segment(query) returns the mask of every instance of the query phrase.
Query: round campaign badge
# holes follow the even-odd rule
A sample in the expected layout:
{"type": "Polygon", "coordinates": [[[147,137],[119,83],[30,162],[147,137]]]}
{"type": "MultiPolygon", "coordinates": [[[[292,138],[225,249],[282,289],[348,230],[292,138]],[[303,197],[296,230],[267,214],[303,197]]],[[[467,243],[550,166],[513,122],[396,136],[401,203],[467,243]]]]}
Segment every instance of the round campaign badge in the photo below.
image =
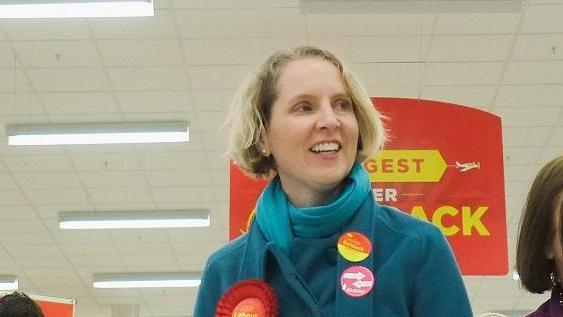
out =
{"type": "Polygon", "coordinates": [[[375,278],[372,272],[367,268],[363,266],[352,266],[345,270],[341,276],[341,284],[342,290],[348,295],[352,297],[361,297],[368,294],[374,286],[375,282],[375,278]]]}
{"type": "Polygon", "coordinates": [[[370,254],[372,250],[372,245],[368,238],[364,235],[358,232],[349,231],[340,236],[337,247],[339,252],[342,257],[351,262],[358,262],[363,260],[367,258],[370,254]]]}

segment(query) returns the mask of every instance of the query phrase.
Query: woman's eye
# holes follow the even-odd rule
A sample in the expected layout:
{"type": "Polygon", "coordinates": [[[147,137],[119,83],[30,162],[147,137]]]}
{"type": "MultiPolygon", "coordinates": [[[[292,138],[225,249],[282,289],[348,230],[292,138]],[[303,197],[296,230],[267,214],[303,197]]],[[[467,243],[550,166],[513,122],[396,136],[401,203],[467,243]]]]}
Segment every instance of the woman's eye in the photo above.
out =
{"type": "Polygon", "coordinates": [[[308,103],[301,103],[296,106],[296,110],[299,112],[308,112],[312,110],[314,108],[308,103]]]}
{"type": "Polygon", "coordinates": [[[343,100],[337,100],[335,104],[335,107],[340,110],[347,110],[345,111],[352,109],[352,105],[351,101],[346,99],[341,99],[343,100]]]}

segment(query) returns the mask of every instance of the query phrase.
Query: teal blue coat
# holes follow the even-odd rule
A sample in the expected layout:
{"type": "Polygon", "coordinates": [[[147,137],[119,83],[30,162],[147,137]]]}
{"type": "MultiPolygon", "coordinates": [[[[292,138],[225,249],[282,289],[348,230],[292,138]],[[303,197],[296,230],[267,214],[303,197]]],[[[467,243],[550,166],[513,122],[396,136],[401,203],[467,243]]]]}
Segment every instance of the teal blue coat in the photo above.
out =
{"type": "Polygon", "coordinates": [[[435,317],[472,317],[471,309],[460,273],[448,243],[436,227],[390,207],[378,205],[370,194],[347,227],[333,236],[323,239],[296,239],[292,245],[290,259],[264,237],[258,225],[254,224],[247,233],[214,253],[210,258],[204,270],[197,298],[194,317],[215,317],[215,308],[222,295],[234,284],[244,279],[259,279],[268,282],[275,290],[280,306],[280,317],[435,317]],[[371,292],[362,297],[349,297],[340,287],[340,277],[343,271],[353,265],[361,265],[371,269],[375,276],[375,284],[371,292]],[[338,236],[347,231],[361,232],[371,240],[373,248],[370,256],[361,262],[351,263],[338,254],[336,248],[338,236]]]}

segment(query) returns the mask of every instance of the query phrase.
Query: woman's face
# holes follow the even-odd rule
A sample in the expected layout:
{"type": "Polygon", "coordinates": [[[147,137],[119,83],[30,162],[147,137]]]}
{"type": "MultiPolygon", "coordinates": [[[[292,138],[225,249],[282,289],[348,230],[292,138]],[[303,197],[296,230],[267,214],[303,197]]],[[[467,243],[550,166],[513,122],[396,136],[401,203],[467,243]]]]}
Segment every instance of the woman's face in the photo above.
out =
{"type": "Polygon", "coordinates": [[[550,252],[548,252],[548,258],[553,259],[556,267],[556,272],[560,280],[563,280],[563,246],[561,243],[561,226],[560,222],[561,212],[561,206],[563,203],[563,193],[560,193],[557,200],[557,206],[554,211],[554,230],[555,234],[553,238],[553,241],[550,252]]]}
{"type": "Polygon", "coordinates": [[[272,107],[271,115],[266,134],[266,147],[274,157],[278,173],[284,190],[294,204],[303,206],[316,203],[310,199],[334,190],[349,173],[356,158],[359,135],[359,128],[351,100],[346,91],[339,70],[331,62],[318,58],[306,58],[293,61],[287,64],[282,71],[278,83],[278,96],[272,107]]]}

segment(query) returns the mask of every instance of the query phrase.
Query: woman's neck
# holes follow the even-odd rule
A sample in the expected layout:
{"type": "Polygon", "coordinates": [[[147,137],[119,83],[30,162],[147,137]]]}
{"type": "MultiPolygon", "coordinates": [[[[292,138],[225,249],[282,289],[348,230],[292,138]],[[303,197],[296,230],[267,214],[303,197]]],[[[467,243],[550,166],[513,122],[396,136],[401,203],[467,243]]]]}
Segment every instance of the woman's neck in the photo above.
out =
{"type": "Polygon", "coordinates": [[[282,187],[288,199],[294,206],[299,207],[309,207],[327,205],[338,197],[342,191],[344,187],[345,182],[344,181],[339,184],[335,186],[330,186],[330,188],[324,188],[316,189],[308,187],[309,188],[298,188],[291,186],[284,186],[284,182],[281,182],[282,187]]]}

